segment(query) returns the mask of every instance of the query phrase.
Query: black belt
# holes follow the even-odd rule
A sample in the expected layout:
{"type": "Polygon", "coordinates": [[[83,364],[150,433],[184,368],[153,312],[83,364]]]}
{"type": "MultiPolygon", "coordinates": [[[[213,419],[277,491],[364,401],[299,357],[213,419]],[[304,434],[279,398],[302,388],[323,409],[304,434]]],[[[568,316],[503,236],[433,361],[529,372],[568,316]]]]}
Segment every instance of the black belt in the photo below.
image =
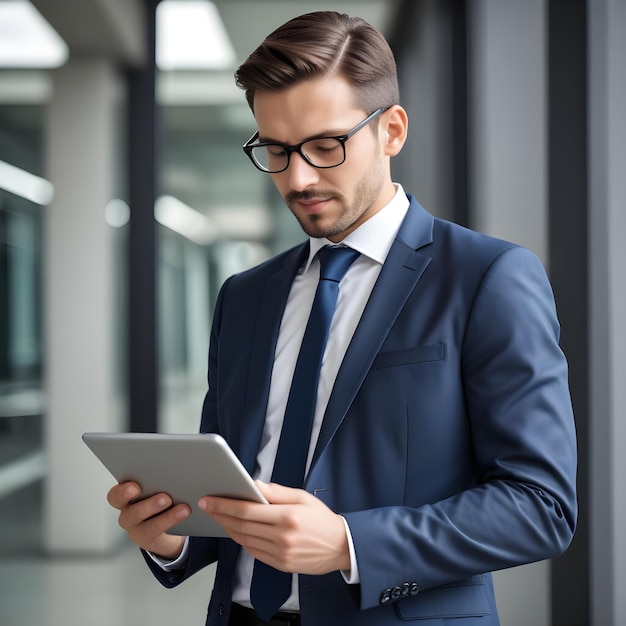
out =
{"type": "Polygon", "coordinates": [[[271,618],[269,622],[264,622],[259,618],[254,610],[243,606],[236,603],[232,603],[228,626],[300,626],[300,614],[295,612],[278,612],[271,618]]]}

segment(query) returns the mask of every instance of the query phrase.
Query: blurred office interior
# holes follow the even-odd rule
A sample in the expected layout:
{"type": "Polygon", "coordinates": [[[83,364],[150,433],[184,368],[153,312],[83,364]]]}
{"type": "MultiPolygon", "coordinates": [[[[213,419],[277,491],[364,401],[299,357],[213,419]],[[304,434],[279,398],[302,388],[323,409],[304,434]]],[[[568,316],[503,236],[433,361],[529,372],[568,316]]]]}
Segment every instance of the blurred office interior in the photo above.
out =
{"type": "Polygon", "coordinates": [[[580,524],[572,548],[558,559],[495,574],[501,622],[507,626],[618,626],[626,624],[626,456],[626,327],[626,245],[626,74],[626,0],[195,0],[0,0],[0,622],[3,626],[202,623],[213,575],[209,569],[173,592],[158,587],[122,535],[105,495],[113,480],[80,441],[83,431],[196,432],[202,403],[212,310],[219,287],[227,276],[259,262],[303,239],[299,228],[266,176],[253,169],[240,148],[255,130],[254,120],[232,78],[235,69],[268,32],[294,15],[331,8],[363,17],[385,33],[397,56],[403,104],[410,115],[410,141],[394,162],[394,176],[434,214],[532,248],[544,262],[554,286],[570,373],[579,440],[580,524]]]}

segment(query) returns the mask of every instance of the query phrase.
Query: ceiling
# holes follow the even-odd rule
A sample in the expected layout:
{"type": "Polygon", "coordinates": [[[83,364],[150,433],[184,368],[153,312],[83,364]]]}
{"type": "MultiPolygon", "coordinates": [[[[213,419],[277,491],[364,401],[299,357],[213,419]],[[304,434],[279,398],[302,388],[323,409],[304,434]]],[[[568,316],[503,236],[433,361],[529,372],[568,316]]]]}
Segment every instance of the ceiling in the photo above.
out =
{"type": "MultiPolygon", "coordinates": [[[[234,85],[233,72],[267,34],[289,19],[303,13],[320,10],[335,10],[362,17],[384,33],[388,32],[400,0],[213,0],[217,6],[237,56],[233,67],[225,71],[181,72],[160,72],[158,87],[159,102],[167,106],[177,106],[186,109],[181,115],[180,124],[192,126],[198,122],[196,118],[200,113],[193,111],[199,105],[225,104],[230,106],[230,125],[249,125],[249,116],[234,105],[243,103],[241,92],[234,85]]],[[[95,56],[108,58],[122,67],[141,65],[146,61],[144,0],[31,0],[37,9],[61,36],[70,47],[70,59],[95,56]]],[[[9,69],[0,71],[0,104],[43,104],[50,97],[50,74],[44,70],[19,71],[9,69]]]]}
{"type": "MultiPolygon", "coordinates": [[[[145,24],[142,0],[30,0],[68,44],[72,54],[104,54],[132,64],[140,63],[145,60],[144,33],[145,24]]],[[[214,0],[235,49],[238,62],[242,62],[266,35],[288,19],[307,12],[321,10],[335,10],[362,17],[385,33],[398,0],[214,0]]]]}
{"type": "MultiPolygon", "coordinates": [[[[164,105],[166,155],[162,183],[168,192],[195,208],[217,219],[220,206],[228,204],[233,183],[231,179],[238,167],[249,167],[242,161],[239,147],[229,151],[229,146],[240,146],[254,129],[254,122],[240,90],[234,84],[233,73],[267,34],[292,17],[316,10],[334,10],[362,17],[384,33],[388,32],[398,0],[214,0],[235,51],[236,58],[232,68],[226,70],[159,72],[157,87],[159,103],[164,105]]],[[[142,0],[30,0],[65,41],[70,49],[70,61],[82,58],[106,57],[121,68],[139,66],[146,62],[145,30],[146,24],[142,0]]],[[[50,95],[50,74],[44,71],[16,72],[9,70],[0,73],[0,101],[8,102],[6,95],[11,91],[13,103],[43,104],[50,95]]],[[[246,176],[247,187],[238,179],[242,208],[248,211],[245,218],[237,219],[237,226],[257,223],[250,218],[249,206],[255,206],[261,218],[265,215],[259,208],[257,199],[265,193],[259,177],[246,176]]],[[[12,107],[16,115],[28,110],[22,106],[12,107]]],[[[229,206],[227,214],[232,218],[238,215],[229,206]]],[[[233,237],[251,238],[232,232],[233,237]]],[[[259,237],[265,231],[257,225],[259,237]]],[[[37,128],[42,123],[37,117],[37,128]]]]}
{"type": "Polygon", "coordinates": [[[331,10],[343,12],[361,17],[383,32],[387,30],[395,2],[391,0],[336,0],[332,1],[316,0],[215,0],[240,62],[246,58],[267,34],[292,17],[312,11],[331,10]]]}

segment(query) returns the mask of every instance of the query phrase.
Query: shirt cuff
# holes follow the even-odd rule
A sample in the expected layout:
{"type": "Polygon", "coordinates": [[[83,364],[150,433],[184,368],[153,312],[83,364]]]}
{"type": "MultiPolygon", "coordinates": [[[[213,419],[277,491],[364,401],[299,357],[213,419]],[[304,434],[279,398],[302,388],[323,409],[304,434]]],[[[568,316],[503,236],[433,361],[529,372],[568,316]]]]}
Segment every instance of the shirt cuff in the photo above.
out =
{"type": "Polygon", "coordinates": [[[183,569],[188,558],[189,552],[189,537],[186,537],[181,553],[177,558],[171,561],[164,560],[150,552],[146,552],[151,559],[162,569],[167,572],[183,569]]]}
{"type": "Polygon", "coordinates": [[[347,522],[345,518],[341,516],[344,523],[349,549],[351,567],[349,571],[341,570],[341,574],[347,584],[360,584],[360,579],[354,546],[352,536],[347,522]]]}

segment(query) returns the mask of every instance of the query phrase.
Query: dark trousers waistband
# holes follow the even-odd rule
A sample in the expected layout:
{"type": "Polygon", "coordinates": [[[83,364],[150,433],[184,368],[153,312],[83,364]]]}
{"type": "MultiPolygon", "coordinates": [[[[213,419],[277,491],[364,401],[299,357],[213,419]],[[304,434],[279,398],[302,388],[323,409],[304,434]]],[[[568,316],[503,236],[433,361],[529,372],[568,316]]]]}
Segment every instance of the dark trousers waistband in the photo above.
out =
{"type": "Polygon", "coordinates": [[[259,618],[254,610],[235,603],[232,603],[231,610],[228,626],[300,626],[301,622],[299,613],[287,612],[280,612],[275,614],[269,622],[264,622],[259,618]]]}

